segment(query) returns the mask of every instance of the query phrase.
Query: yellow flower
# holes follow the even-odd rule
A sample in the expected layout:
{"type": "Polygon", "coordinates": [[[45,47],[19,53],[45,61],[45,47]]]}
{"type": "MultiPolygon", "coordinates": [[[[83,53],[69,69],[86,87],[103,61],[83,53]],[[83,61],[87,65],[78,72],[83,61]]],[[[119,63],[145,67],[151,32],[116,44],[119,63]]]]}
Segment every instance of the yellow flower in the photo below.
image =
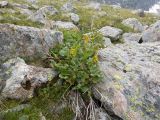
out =
{"type": "Polygon", "coordinates": [[[83,35],[83,39],[85,43],[88,43],[90,39],[91,38],[87,35],[83,35]]]}
{"type": "Polygon", "coordinates": [[[98,58],[97,53],[95,56],[94,54],[93,61],[95,63],[99,62],[98,61],[98,58]]]}
{"type": "Polygon", "coordinates": [[[77,53],[77,49],[73,48],[71,48],[70,51],[70,55],[74,57],[74,55],[75,57],[77,53]]]}

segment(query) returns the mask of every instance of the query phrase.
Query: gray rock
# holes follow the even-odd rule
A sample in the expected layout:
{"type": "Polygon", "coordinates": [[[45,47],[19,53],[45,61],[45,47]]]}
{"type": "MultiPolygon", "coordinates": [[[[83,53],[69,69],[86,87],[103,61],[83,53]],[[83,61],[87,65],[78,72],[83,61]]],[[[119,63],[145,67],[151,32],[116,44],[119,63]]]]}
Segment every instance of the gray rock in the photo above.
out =
{"type": "Polygon", "coordinates": [[[54,47],[56,44],[61,43],[63,39],[63,35],[61,32],[48,30],[44,29],[33,28],[33,27],[20,26],[9,24],[0,24],[0,63],[10,58],[18,56],[24,57],[28,59],[34,59],[32,58],[40,59],[38,58],[44,59],[42,58],[46,57],[46,54],[50,48],[54,47]]]}
{"type": "Polygon", "coordinates": [[[71,2],[68,2],[64,4],[61,8],[62,11],[67,12],[73,12],[74,10],[74,8],[71,2]]]}
{"type": "Polygon", "coordinates": [[[3,72],[4,76],[3,75],[2,79],[5,80],[6,84],[3,90],[2,91],[1,96],[3,96],[5,98],[16,99],[20,99],[25,100],[29,98],[33,97],[34,93],[34,89],[35,89],[50,81],[56,76],[56,72],[52,69],[48,68],[44,68],[31,66],[26,64],[23,59],[17,58],[13,59],[11,59],[2,65],[3,72]]]}
{"type": "Polygon", "coordinates": [[[120,34],[121,35],[123,31],[120,29],[108,26],[106,26],[102,28],[98,31],[105,37],[108,37],[112,39],[113,41],[113,39],[116,40],[120,38],[120,34]]]}
{"type": "Polygon", "coordinates": [[[41,8],[32,15],[30,16],[29,17],[30,20],[42,23],[43,24],[45,24],[47,18],[47,14],[52,15],[54,15],[58,13],[57,9],[53,8],[55,7],[49,6],[45,6],[41,8]]]}
{"type": "Polygon", "coordinates": [[[99,51],[99,64],[100,68],[104,75],[103,81],[96,86],[93,91],[95,98],[101,101],[103,106],[108,113],[118,116],[125,120],[129,119],[138,120],[159,120],[160,112],[160,74],[160,42],[153,42],[155,43],[132,44],[130,43],[118,44],[114,46],[113,45],[99,51]]]}
{"type": "Polygon", "coordinates": [[[103,40],[104,38],[104,47],[106,47],[112,45],[111,40],[112,39],[108,38],[104,37],[103,40]]]}
{"type": "Polygon", "coordinates": [[[80,20],[79,15],[75,14],[76,13],[71,13],[70,15],[72,22],[76,23],[80,22],[78,21],[80,20]]]}
{"type": "Polygon", "coordinates": [[[90,2],[89,5],[85,6],[88,8],[94,9],[100,11],[101,9],[101,4],[97,2],[90,2]]]}
{"type": "Polygon", "coordinates": [[[122,38],[124,38],[122,39],[126,42],[135,42],[142,43],[143,42],[141,38],[142,38],[142,34],[140,33],[124,33],[122,38]]]}
{"type": "Polygon", "coordinates": [[[160,20],[158,21],[154,24],[152,25],[146,30],[142,33],[142,38],[143,42],[153,42],[160,41],[160,20]]]}
{"type": "Polygon", "coordinates": [[[60,29],[64,29],[68,30],[73,29],[78,30],[78,27],[71,22],[64,22],[60,21],[56,21],[54,22],[53,23],[53,29],[57,28],[60,29]]]}
{"type": "Polygon", "coordinates": [[[0,3],[0,7],[7,7],[9,5],[8,1],[1,1],[0,3]]]}
{"type": "Polygon", "coordinates": [[[140,32],[144,31],[144,28],[142,24],[135,18],[129,18],[124,20],[123,19],[122,24],[131,28],[135,30],[136,31],[140,32]]]}

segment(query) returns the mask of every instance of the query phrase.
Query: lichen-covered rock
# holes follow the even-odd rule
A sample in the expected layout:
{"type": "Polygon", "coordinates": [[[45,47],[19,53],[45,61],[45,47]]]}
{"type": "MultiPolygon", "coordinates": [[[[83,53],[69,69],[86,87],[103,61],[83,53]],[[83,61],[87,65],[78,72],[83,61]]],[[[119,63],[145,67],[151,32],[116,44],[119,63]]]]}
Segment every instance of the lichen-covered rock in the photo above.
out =
{"type": "Polygon", "coordinates": [[[46,53],[48,53],[49,48],[51,48],[55,46],[56,44],[61,43],[63,39],[63,35],[61,32],[48,30],[44,29],[33,28],[33,27],[20,26],[9,24],[0,24],[0,62],[3,62],[8,59],[14,57],[19,56],[27,58],[39,58],[43,59],[46,55],[46,53]]]}
{"type": "Polygon", "coordinates": [[[64,22],[60,21],[57,21],[53,22],[53,29],[57,29],[56,28],[60,29],[73,30],[78,30],[78,27],[71,22],[64,22]]]}
{"type": "Polygon", "coordinates": [[[150,26],[149,28],[142,33],[142,38],[143,42],[153,42],[160,41],[160,20],[150,26]]]}
{"type": "Polygon", "coordinates": [[[113,40],[117,40],[121,37],[119,36],[124,32],[120,29],[109,26],[106,26],[102,28],[98,31],[105,37],[108,37],[112,39],[113,40]]]}
{"type": "Polygon", "coordinates": [[[131,44],[130,42],[126,42],[126,43],[108,47],[99,51],[99,61],[100,59],[99,65],[104,75],[103,81],[97,85],[93,91],[95,98],[102,102],[103,107],[107,110],[110,114],[118,116],[124,120],[133,118],[133,120],[159,120],[160,118],[160,61],[160,42],[148,43],[139,44],[137,43],[131,44]]]}
{"type": "Polygon", "coordinates": [[[123,19],[122,24],[131,28],[135,30],[136,31],[140,32],[144,31],[144,28],[142,24],[135,18],[129,18],[124,20],[123,19]]]}
{"type": "Polygon", "coordinates": [[[23,59],[17,58],[13,59],[11,59],[2,65],[1,70],[2,68],[1,74],[1,78],[5,83],[1,92],[1,96],[5,98],[16,99],[20,99],[25,100],[29,98],[33,97],[35,89],[50,81],[56,76],[56,72],[52,69],[48,68],[44,68],[31,66],[26,64],[23,59]]]}

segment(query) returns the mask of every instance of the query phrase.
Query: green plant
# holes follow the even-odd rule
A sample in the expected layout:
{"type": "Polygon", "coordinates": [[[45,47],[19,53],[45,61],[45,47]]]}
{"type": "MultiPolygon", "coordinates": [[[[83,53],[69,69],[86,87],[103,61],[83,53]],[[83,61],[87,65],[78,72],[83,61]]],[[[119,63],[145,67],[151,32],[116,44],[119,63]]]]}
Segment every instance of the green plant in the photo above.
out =
{"type": "Polygon", "coordinates": [[[92,33],[83,35],[79,32],[64,31],[64,43],[56,46],[56,48],[50,50],[50,53],[52,57],[52,62],[51,62],[53,66],[59,73],[59,79],[65,84],[69,84],[70,88],[73,90],[77,90],[82,93],[89,92],[93,84],[94,84],[98,83],[101,79],[101,73],[98,67],[98,60],[97,51],[102,45],[103,41],[101,35],[100,35],[96,33],[92,33]]]}

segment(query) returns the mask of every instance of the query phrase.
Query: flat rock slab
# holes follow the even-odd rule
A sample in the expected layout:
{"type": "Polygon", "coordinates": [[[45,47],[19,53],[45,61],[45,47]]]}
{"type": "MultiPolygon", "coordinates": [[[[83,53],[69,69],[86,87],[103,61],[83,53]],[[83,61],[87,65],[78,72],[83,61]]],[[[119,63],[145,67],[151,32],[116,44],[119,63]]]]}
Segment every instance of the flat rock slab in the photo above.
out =
{"type": "Polygon", "coordinates": [[[55,46],[57,44],[62,42],[63,40],[63,36],[62,32],[57,31],[53,31],[44,29],[33,28],[33,27],[20,26],[9,24],[0,24],[0,63],[3,62],[8,59],[11,58],[19,56],[27,58],[36,58],[41,59],[47,55],[49,48],[51,48],[55,46]]]}
{"type": "Polygon", "coordinates": [[[134,120],[159,120],[160,116],[160,42],[138,44],[135,42],[134,44],[130,43],[118,44],[114,46],[109,46],[106,48],[99,51],[99,55],[100,63],[99,61],[100,68],[104,74],[104,78],[102,83],[98,84],[95,88],[93,93],[96,98],[101,101],[103,106],[108,112],[116,115],[125,120],[130,118],[130,117],[134,120]]]}

